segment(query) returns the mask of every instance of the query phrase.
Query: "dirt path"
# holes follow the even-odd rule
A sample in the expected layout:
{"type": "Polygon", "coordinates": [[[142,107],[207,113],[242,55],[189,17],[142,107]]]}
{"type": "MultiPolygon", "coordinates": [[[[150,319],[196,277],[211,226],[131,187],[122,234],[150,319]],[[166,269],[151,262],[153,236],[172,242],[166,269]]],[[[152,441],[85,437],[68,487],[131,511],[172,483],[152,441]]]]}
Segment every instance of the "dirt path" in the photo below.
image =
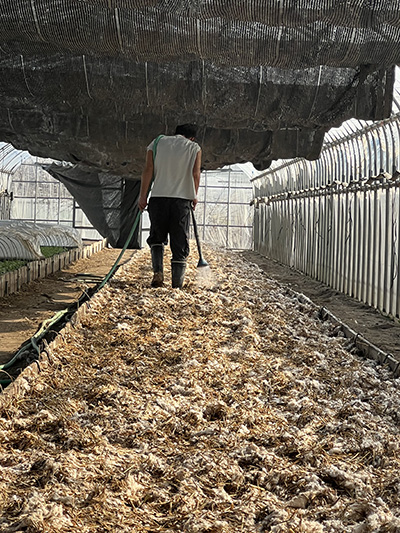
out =
{"type": "MultiPolygon", "coordinates": [[[[106,248],[86,259],[82,259],[55,274],[44,279],[40,279],[25,285],[20,292],[0,299],[0,364],[9,361],[18,348],[37,331],[40,324],[45,320],[52,317],[58,311],[64,309],[81,295],[88,288],[94,285],[90,282],[82,280],[84,274],[104,277],[108,272],[120,253],[120,249],[110,249],[106,248]]],[[[122,263],[128,261],[135,252],[127,250],[122,259],[122,263]]]]}

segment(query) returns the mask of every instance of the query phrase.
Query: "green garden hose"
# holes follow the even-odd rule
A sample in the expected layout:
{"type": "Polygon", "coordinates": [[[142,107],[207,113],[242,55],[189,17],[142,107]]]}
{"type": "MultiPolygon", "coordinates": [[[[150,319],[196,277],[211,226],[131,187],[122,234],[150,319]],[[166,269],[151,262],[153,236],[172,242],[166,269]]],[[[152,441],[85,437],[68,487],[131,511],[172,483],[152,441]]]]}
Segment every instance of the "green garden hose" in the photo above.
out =
{"type": "Polygon", "coordinates": [[[65,309],[58,312],[51,318],[43,322],[39,330],[26,342],[25,342],[11,360],[4,364],[0,366],[0,371],[6,370],[9,368],[20,358],[21,354],[29,349],[32,345],[39,355],[40,353],[40,349],[37,343],[58,320],[64,316],[68,309],[65,309]]]}
{"type": "MultiPolygon", "coordinates": [[[[41,351],[39,344],[40,340],[47,334],[49,330],[69,312],[71,312],[70,307],[57,312],[53,317],[43,322],[40,328],[29,340],[24,343],[11,360],[4,364],[0,365],[0,373],[10,368],[21,358],[23,353],[28,351],[32,346],[39,357],[41,351]]],[[[141,212],[139,211],[126,241],[118,257],[108,273],[95,289],[92,296],[98,292],[109,280],[115,272],[121,259],[129,244],[140,220],[141,212]]],[[[12,379],[0,380],[0,387],[7,387],[12,381],[12,379]]],[[[79,308],[80,300],[73,305],[77,304],[77,308],[79,308]]]]}
{"type": "Polygon", "coordinates": [[[137,215],[131,230],[125,243],[120,253],[111,269],[98,286],[95,291],[95,294],[99,290],[104,287],[104,286],[109,280],[112,276],[117,268],[119,263],[129,244],[139,222],[141,215],[140,210],[137,215]]]}
{"type": "MultiPolygon", "coordinates": [[[[29,340],[25,342],[11,360],[0,366],[0,372],[3,372],[14,365],[21,357],[23,353],[29,351],[29,347],[33,347],[39,358],[40,352],[39,341],[44,337],[49,330],[69,312],[71,312],[71,308],[66,308],[56,313],[53,317],[43,322],[40,328],[29,340]]],[[[104,287],[104,286],[114,274],[122,257],[126,250],[140,221],[141,213],[139,210],[136,217],[130,232],[120,253],[115,262],[108,273],[94,290],[91,297],[104,287]]],[[[156,156],[158,142],[163,135],[159,135],[155,140],[153,147],[153,160],[156,156]]],[[[12,379],[0,380],[0,387],[4,387],[8,385],[12,382],[12,379]]],[[[76,309],[79,309],[81,302],[81,298],[76,302],[76,309]]],[[[154,178],[154,174],[149,190],[150,191],[154,178]]],[[[88,296],[84,295],[86,300],[88,296]]]]}

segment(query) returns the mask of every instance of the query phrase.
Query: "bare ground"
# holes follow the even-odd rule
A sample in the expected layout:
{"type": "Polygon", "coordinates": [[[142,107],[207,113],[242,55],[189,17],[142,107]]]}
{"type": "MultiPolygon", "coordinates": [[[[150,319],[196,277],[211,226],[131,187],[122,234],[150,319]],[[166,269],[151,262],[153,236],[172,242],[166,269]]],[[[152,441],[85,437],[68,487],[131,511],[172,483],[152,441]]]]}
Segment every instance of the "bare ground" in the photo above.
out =
{"type": "Polygon", "coordinates": [[[139,251],[93,299],[73,328],[66,329],[37,374],[26,372],[11,395],[5,394],[0,402],[0,530],[7,533],[25,530],[44,533],[99,532],[141,533],[145,532],[227,533],[273,531],[277,533],[335,533],[400,531],[400,438],[400,383],[382,366],[346,351],[348,345],[331,322],[320,322],[314,306],[300,302],[256,266],[235,254],[204,248],[211,271],[207,285],[196,268],[196,255],[190,257],[184,291],[172,291],[166,260],[167,281],[162,289],[149,289],[150,267],[148,250],[139,251]]]}
{"type": "MultiPolygon", "coordinates": [[[[83,292],[94,284],[87,280],[92,276],[105,276],[113,265],[121,250],[106,248],[86,259],[81,259],[55,274],[43,279],[36,280],[24,286],[20,292],[0,299],[0,364],[7,362],[24,342],[34,335],[43,321],[49,319],[58,311],[64,309],[80,297],[83,292]]],[[[122,263],[128,261],[133,255],[134,251],[127,251],[122,258],[122,263]]]]}

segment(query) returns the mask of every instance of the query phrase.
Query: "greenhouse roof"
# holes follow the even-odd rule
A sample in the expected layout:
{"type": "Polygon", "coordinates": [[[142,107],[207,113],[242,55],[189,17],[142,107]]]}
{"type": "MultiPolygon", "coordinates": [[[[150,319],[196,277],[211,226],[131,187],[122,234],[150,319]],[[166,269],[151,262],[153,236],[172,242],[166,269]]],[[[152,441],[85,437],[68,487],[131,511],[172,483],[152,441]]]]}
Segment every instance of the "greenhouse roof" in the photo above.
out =
{"type": "Polygon", "coordinates": [[[32,153],[132,178],[140,177],[146,146],[157,133],[172,133],[177,123],[194,122],[200,125],[199,140],[203,148],[205,168],[213,169],[228,164],[252,161],[257,168],[267,168],[272,159],[297,157],[316,158],[321,150],[325,132],[350,118],[361,120],[380,120],[389,116],[392,104],[394,72],[393,65],[400,62],[400,7],[397,0],[378,0],[372,3],[361,0],[249,0],[243,2],[195,0],[4,0],[0,21],[0,139],[32,153]]]}
{"type": "Polygon", "coordinates": [[[12,145],[8,143],[0,142],[0,173],[13,174],[23,162],[31,156],[28,152],[15,149],[12,145]]]}

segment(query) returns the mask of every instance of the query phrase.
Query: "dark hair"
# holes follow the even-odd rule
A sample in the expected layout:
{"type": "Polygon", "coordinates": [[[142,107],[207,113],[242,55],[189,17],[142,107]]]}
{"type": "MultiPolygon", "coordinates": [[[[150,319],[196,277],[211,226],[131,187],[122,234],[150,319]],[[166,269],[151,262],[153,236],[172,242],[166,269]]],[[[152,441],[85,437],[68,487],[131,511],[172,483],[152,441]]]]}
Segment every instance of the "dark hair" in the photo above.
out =
{"type": "Polygon", "coordinates": [[[194,124],[182,124],[184,125],[179,125],[177,126],[175,131],[175,135],[182,135],[187,138],[190,139],[188,138],[196,137],[197,131],[197,126],[194,124]]]}

